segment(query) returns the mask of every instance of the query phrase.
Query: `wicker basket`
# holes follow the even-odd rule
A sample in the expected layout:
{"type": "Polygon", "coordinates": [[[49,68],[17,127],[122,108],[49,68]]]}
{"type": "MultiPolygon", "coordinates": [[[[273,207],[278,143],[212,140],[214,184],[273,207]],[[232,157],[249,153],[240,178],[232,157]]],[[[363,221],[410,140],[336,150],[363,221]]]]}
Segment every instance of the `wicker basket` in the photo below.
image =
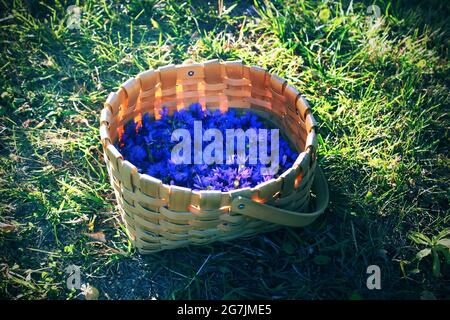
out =
{"type": "Polygon", "coordinates": [[[323,174],[316,164],[317,136],[317,125],[307,102],[300,95],[298,91],[284,80],[258,67],[245,66],[240,62],[221,62],[215,60],[202,63],[187,62],[182,65],[171,65],[144,72],[124,83],[117,92],[109,94],[101,114],[100,135],[104,150],[104,158],[122,217],[133,243],[142,254],[194,244],[204,244],[219,240],[223,241],[277,229],[281,226],[305,226],[314,221],[325,209],[328,203],[328,187],[323,174]],[[169,114],[199,101],[203,108],[226,110],[230,107],[251,110],[272,121],[285,133],[300,154],[293,166],[283,173],[279,178],[264,182],[252,188],[243,188],[228,192],[214,191],[196,191],[182,187],[163,184],[160,180],[145,174],[140,174],[132,163],[125,161],[113,144],[126,123],[132,119],[138,119],[147,112],[159,120],[162,106],[168,106],[169,114]],[[315,196],[313,201],[310,193],[313,187],[315,196]]]}

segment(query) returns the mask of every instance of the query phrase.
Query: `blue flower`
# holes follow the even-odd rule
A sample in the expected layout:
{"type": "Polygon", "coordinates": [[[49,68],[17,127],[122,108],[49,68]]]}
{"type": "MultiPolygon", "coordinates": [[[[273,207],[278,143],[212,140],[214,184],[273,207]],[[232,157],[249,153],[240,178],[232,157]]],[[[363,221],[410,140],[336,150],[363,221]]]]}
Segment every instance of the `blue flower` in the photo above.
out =
{"type": "Polygon", "coordinates": [[[129,152],[132,160],[134,160],[131,162],[142,162],[147,156],[147,154],[145,150],[142,146],[138,145],[134,145],[129,152]]]}
{"type": "MultiPolygon", "coordinates": [[[[148,112],[142,116],[142,125],[138,130],[135,122],[131,121],[125,125],[123,135],[115,145],[126,159],[138,167],[139,172],[145,173],[160,179],[165,183],[203,190],[216,190],[229,191],[238,188],[252,187],[259,183],[276,177],[293,164],[298,154],[290,148],[289,142],[281,136],[279,142],[280,170],[274,175],[263,175],[260,171],[264,167],[260,164],[252,165],[248,164],[248,157],[238,160],[236,155],[232,157],[232,164],[219,164],[209,165],[203,164],[177,165],[171,161],[171,151],[176,142],[171,142],[171,133],[178,128],[186,128],[193,136],[193,125],[195,120],[201,120],[204,131],[210,128],[219,129],[225,137],[225,129],[240,129],[246,130],[250,128],[257,129],[270,129],[274,126],[250,112],[242,114],[232,110],[223,113],[218,109],[212,112],[207,109],[203,111],[201,104],[195,103],[180,111],[176,111],[170,117],[168,107],[163,107],[160,112],[161,118],[157,122],[148,112]],[[247,161],[245,165],[239,163],[243,160],[247,161]]],[[[268,132],[268,150],[270,150],[270,130],[268,132]]],[[[226,155],[226,150],[224,150],[224,160],[226,155]]]]}

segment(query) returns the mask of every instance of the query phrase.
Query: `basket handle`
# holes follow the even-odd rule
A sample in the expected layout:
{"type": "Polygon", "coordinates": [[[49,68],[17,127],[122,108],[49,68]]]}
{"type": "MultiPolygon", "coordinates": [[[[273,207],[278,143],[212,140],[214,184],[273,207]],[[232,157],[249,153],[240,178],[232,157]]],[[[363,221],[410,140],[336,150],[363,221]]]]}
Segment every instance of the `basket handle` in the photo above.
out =
{"type": "Polygon", "coordinates": [[[231,204],[231,211],[237,213],[269,222],[287,226],[298,227],[305,226],[313,222],[317,217],[323,213],[327,206],[329,201],[329,191],[326,179],[321,169],[317,166],[313,183],[313,187],[317,196],[316,199],[316,210],[310,213],[306,213],[287,210],[261,203],[256,202],[250,199],[239,196],[234,199],[231,204]]]}

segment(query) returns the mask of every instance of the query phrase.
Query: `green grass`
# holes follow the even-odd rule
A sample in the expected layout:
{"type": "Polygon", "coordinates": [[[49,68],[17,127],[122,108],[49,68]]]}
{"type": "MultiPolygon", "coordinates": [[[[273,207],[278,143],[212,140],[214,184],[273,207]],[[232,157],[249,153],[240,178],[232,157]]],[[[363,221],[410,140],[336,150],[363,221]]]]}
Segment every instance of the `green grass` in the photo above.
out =
{"type": "Polygon", "coordinates": [[[67,289],[65,268],[73,263],[81,267],[82,282],[98,287],[101,299],[257,298],[272,299],[363,299],[450,298],[450,267],[445,258],[450,221],[449,208],[449,28],[450,9],[445,1],[401,2],[375,1],[381,10],[379,19],[371,19],[365,11],[372,1],[322,1],[225,2],[219,16],[218,2],[137,1],[121,4],[117,1],[76,1],[82,12],[79,30],[68,30],[66,9],[73,3],[59,0],[45,2],[3,1],[0,6],[1,75],[0,114],[0,297],[8,299],[83,298],[79,291],[67,289]],[[99,112],[107,95],[125,80],[141,71],[172,63],[179,63],[188,58],[202,61],[213,58],[225,60],[241,59],[244,63],[258,65],[278,74],[297,87],[310,102],[321,129],[319,160],[329,181],[331,202],[326,214],[312,225],[302,229],[286,229],[248,239],[140,256],[131,247],[116,208],[102,156],[98,130],[99,112]],[[374,263],[381,267],[382,290],[368,290],[366,268],[374,263]],[[102,231],[107,239],[102,243],[85,235],[102,231]]]}

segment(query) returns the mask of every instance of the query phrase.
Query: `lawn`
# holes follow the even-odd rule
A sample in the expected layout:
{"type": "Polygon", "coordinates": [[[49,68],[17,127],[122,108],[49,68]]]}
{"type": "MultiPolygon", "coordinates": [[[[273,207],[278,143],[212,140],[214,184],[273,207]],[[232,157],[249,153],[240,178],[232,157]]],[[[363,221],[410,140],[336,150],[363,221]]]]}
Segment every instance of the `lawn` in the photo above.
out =
{"type": "Polygon", "coordinates": [[[101,299],[413,299],[450,299],[449,135],[449,4],[445,1],[255,1],[141,1],[8,1],[0,1],[1,78],[0,114],[0,297],[4,299],[85,299],[80,290],[66,288],[67,266],[80,266],[81,282],[97,288],[101,299]],[[331,200],[325,215],[306,228],[287,228],[249,238],[140,256],[130,244],[118,212],[107,174],[99,139],[99,114],[106,97],[124,81],[142,71],[173,63],[180,63],[189,57],[199,62],[211,59],[241,60],[246,64],[260,66],[288,80],[309,100],[320,128],[318,160],[328,180],[331,200]],[[379,265],[381,274],[381,290],[369,290],[366,284],[369,265],[379,265]]]}

